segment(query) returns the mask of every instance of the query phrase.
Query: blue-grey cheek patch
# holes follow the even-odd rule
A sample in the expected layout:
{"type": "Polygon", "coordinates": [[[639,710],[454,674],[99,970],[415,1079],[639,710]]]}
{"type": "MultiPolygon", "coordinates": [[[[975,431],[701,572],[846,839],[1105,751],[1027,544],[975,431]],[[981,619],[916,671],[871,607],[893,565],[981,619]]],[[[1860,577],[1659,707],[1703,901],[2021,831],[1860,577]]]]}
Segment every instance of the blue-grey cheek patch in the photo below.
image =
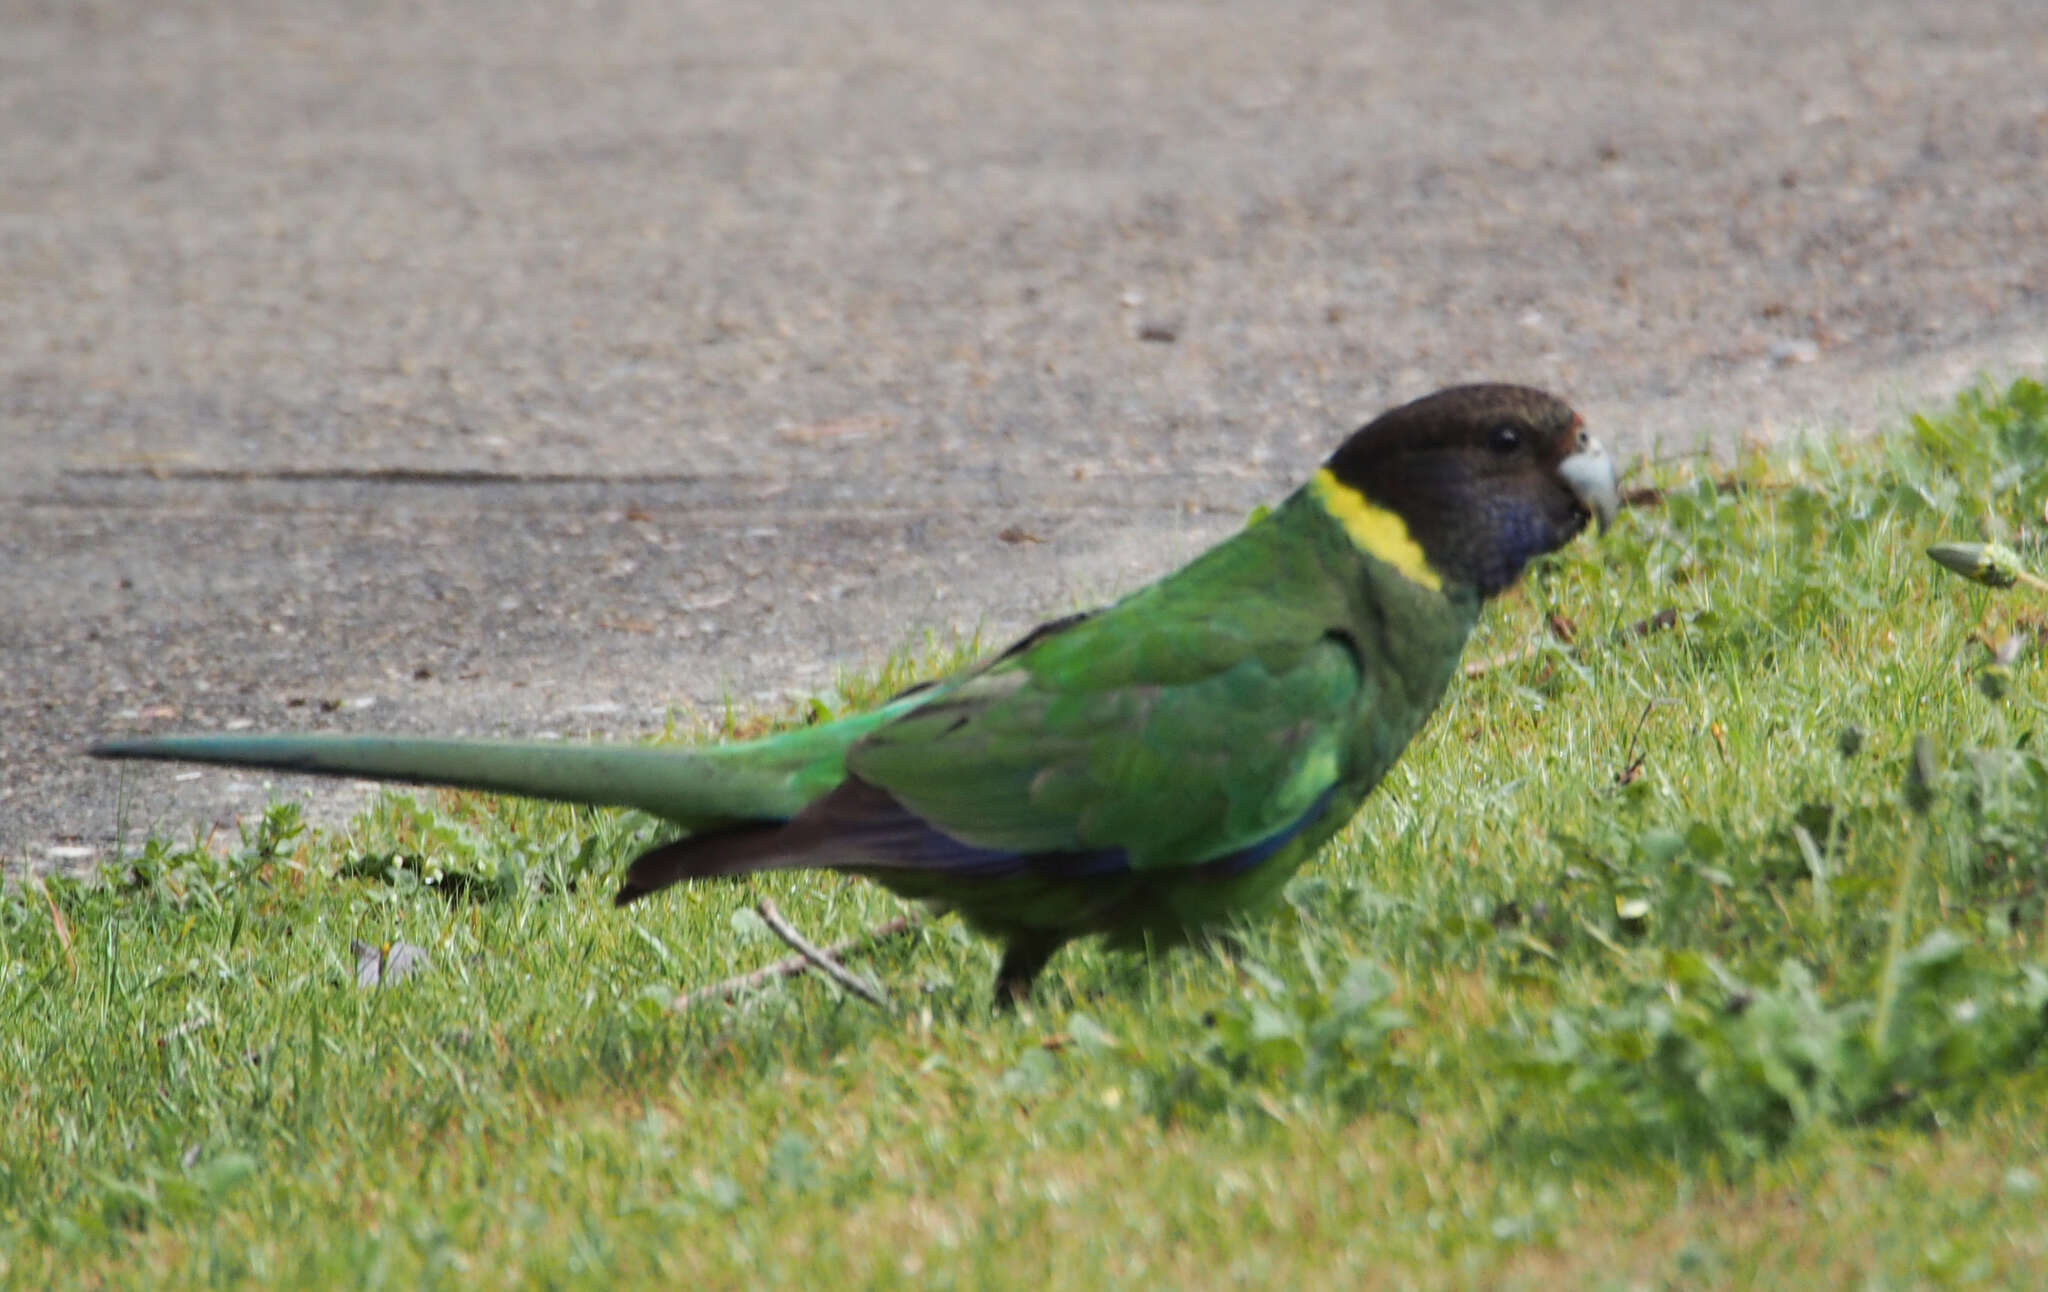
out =
{"type": "Polygon", "coordinates": [[[1478,575],[1484,592],[1490,595],[1512,585],[1529,561],[1548,550],[1552,544],[1548,523],[1539,508],[1529,504],[1512,502],[1494,509],[1489,530],[1493,540],[1478,562],[1478,575]]]}

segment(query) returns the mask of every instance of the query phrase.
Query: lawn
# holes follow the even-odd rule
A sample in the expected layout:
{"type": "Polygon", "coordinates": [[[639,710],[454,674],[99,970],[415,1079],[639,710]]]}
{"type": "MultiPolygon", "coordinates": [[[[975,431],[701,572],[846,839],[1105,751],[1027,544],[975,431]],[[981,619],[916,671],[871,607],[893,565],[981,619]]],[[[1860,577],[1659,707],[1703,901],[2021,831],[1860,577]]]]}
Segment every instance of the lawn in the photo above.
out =
{"type": "MultiPolygon", "coordinates": [[[[391,794],[341,832],[312,834],[283,803],[233,841],[149,841],[94,879],[11,880],[0,898],[0,1070],[14,1105],[0,1130],[0,1273],[9,1284],[255,1282],[439,1285],[462,1282],[1034,1286],[1053,1280],[1344,1285],[2031,1283],[2048,1262],[2048,702],[2048,593],[1977,586],[1927,559],[1930,542],[1993,538],[2048,566],[2048,389],[2022,380],[1870,438],[1642,469],[1615,530],[1548,559],[1486,616],[1447,704],[1344,836],[1296,878],[1279,908],[1245,919],[1231,954],[1062,952],[1024,1012],[990,1014],[991,949],[942,919],[848,955],[891,999],[881,1010],[810,974],[676,1008],[677,998],[786,955],[752,906],[765,895],[817,942],[853,937],[905,911],[877,888],[812,874],[676,890],[624,912],[610,905],[617,871],[656,830],[649,819],[465,795],[391,794]]],[[[843,681],[816,709],[858,706],[973,649],[936,645],[843,681]]],[[[739,718],[677,733],[715,739],[739,718]]]]}

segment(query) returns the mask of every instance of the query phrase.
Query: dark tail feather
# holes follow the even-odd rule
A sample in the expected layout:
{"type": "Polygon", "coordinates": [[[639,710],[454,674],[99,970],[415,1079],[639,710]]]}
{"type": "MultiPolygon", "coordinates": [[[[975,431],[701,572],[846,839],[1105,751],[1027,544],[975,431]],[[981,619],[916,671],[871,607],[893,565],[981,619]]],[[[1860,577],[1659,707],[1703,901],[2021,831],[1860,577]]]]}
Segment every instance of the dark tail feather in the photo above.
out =
{"type": "MultiPolygon", "coordinates": [[[[1032,860],[1017,854],[977,847],[944,834],[899,803],[886,791],[850,775],[830,792],[785,821],[755,821],[685,836],[641,855],[630,866],[615,900],[621,906],[682,880],[740,875],[770,870],[840,868],[865,873],[912,871],[991,878],[1017,872],[1032,860]]],[[[1039,860],[1069,860],[1081,874],[1099,866],[1109,853],[1041,854],[1039,860]]],[[[1112,855],[1116,865],[1124,865],[1120,851],[1112,855]]]]}
{"type": "Polygon", "coordinates": [[[798,823],[769,822],[743,825],[708,833],[681,837],[643,853],[631,863],[615,898],[615,905],[624,906],[678,882],[691,879],[738,876],[767,870],[794,869],[816,864],[806,845],[815,832],[798,823]]]}

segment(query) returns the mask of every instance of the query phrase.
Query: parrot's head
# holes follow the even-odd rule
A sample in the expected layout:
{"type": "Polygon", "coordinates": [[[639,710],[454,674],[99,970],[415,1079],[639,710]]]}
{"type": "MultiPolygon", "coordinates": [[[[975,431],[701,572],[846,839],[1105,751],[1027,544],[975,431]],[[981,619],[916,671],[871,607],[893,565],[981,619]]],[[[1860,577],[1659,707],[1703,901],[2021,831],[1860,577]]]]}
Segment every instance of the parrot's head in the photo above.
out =
{"type": "MultiPolygon", "coordinates": [[[[1361,512],[1393,513],[1426,563],[1427,575],[1493,595],[1512,584],[1530,559],[1564,545],[1596,517],[1604,530],[1620,506],[1612,463],[1570,406],[1544,391],[1515,385],[1487,384],[1448,388],[1387,412],[1352,435],[1325,464],[1333,488],[1359,499],[1361,512]]],[[[1356,538],[1362,527],[1346,522],[1356,538]]]]}

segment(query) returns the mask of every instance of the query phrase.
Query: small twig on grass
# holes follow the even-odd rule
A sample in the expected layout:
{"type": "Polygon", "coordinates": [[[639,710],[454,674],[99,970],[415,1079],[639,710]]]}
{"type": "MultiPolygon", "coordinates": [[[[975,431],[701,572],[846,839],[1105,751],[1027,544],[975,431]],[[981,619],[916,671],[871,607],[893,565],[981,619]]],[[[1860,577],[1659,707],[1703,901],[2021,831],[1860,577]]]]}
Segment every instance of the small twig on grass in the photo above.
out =
{"type": "Polygon", "coordinates": [[[1616,787],[1627,787],[1639,778],[1647,758],[1647,746],[1638,747],[1642,730],[1656,703],[1653,699],[1646,703],[1631,734],[1624,756],[1629,759],[1624,768],[1614,776],[1616,787]]]}
{"type": "MultiPolygon", "coordinates": [[[[805,941],[791,931],[771,902],[765,900],[756,908],[770,928],[800,953],[750,973],[729,978],[711,986],[676,996],[670,1007],[679,1012],[709,1000],[727,1000],[780,978],[796,977],[824,961],[826,973],[847,973],[836,961],[852,951],[879,944],[919,927],[919,920],[913,916],[897,916],[858,935],[819,949],[805,941]]],[[[848,989],[881,1006],[886,1002],[849,985],[848,989]]]]}
{"type": "MultiPolygon", "coordinates": [[[[1545,642],[1538,638],[1515,650],[1501,653],[1466,665],[1463,671],[1467,679],[1479,678],[1489,672],[1534,658],[1544,651],[1545,642]]],[[[1576,628],[1560,615],[1552,614],[1545,620],[1552,636],[1564,647],[1569,648],[1574,644],[1576,628]]]]}
{"type": "Polygon", "coordinates": [[[77,965],[72,946],[72,940],[68,924],[56,902],[46,879],[41,885],[41,890],[46,902],[53,928],[71,975],[75,977],[77,973],[77,965]]]}
{"type": "MultiPolygon", "coordinates": [[[[1690,492],[1696,485],[1682,485],[1671,488],[1654,485],[1631,487],[1621,494],[1624,507],[1650,509],[1664,506],[1672,492],[1690,492]]],[[[1793,481],[1776,481],[1745,480],[1730,477],[1713,480],[1715,492],[1723,497],[1757,493],[1772,493],[1783,492],[1795,486],[1793,481]]]]}
{"type": "Polygon", "coordinates": [[[805,938],[784,919],[772,899],[764,898],[756,902],[756,910],[770,929],[801,956],[844,989],[878,1007],[887,1009],[888,1003],[880,988],[848,970],[805,938]]]}
{"type": "MultiPolygon", "coordinates": [[[[1545,650],[1545,643],[1539,639],[1519,648],[1464,665],[1464,675],[1468,680],[1478,678],[1497,670],[1535,658],[1545,650]]],[[[1679,619],[1676,607],[1668,607],[1653,615],[1636,622],[1614,634],[1614,641],[1624,643],[1675,627],[1679,619]]],[[[1551,616],[1549,623],[1553,636],[1568,649],[1574,646],[1573,635],[1558,616],[1551,616]]]]}
{"type": "Polygon", "coordinates": [[[211,1026],[215,1020],[211,1014],[202,1008],[158,1038],[156,1044],[161,1048],[176,1040],[211,1026]]]}

